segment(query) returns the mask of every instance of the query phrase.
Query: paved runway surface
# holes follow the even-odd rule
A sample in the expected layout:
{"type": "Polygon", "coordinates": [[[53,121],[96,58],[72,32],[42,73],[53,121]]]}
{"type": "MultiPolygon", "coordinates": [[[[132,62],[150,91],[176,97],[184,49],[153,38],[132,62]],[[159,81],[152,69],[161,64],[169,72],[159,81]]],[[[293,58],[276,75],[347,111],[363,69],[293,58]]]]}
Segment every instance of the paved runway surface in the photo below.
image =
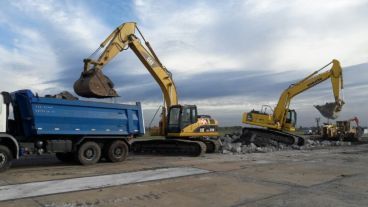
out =
{"type": "MultiPolygon", "coordinates": [[[[131,156],[127,161],[118,164],[108,163],[102,163],[92,166],[84,166],[63,164],[50,155],[25,161],[17,161],[12,169],[0,175],[0,190],[15,185],[21,186],[25,183],[29,183],[49,181],[74,181],[95,176],[99,178],[106,178],[106,183],[114,183],[112,176],[117,175],[131,175],[152,172],[159,172],[171,169],[179,169],[174,173],[185,173],[186,168],[200,173],[188,174],[181,176],[171,176],[161,179],[144,180],[144,176],[136,179],[140,182],[124,183],[116,182],[114,186],[99,187],[92,189],[38,196],[5,201],[0,202],[0,207],[21,206],[37,207],[41,206],[48,207],[61,206],[65,207],[96,206],[201,206],[311,206],[368,206],[368,144],[354,146],[332,147],[321,149],[301,151],[287,151],[238,155],[207,154],[204,158],[136,155],[131,156]]],[[[36,193],[53,186],[33,186],[36,193]]],[[[104,181],[98,183],[103,185],[104,181]]]]}
{"type": "Polygon", "coordinates": [[[65,179],[19,184],[0,186],[0,201],[23,198],[69,192],[93,189],[128,184],[172,178],[207,173],[211,171],[194,168],[182,167],[176,168],[168,168],[142,171],[107,175],[97,176],[92,176],[79,178],[65,179]]]}

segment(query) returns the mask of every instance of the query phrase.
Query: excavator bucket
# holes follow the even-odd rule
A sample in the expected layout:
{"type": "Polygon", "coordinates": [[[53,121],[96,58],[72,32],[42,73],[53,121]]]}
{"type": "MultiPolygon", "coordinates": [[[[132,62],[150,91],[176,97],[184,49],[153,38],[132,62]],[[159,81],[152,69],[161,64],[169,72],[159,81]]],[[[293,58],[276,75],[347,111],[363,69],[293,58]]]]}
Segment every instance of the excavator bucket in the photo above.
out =
{"type": "Polygon", "coordinates": [[[82,72],[81,76],[74,84],[74,92],[80,96],[88,98],[99,98],[116,97],[118,96],[117,92],[113,89],[114,85],[110,79],[102,73],[102,71],[98,69],[90,69],[90,70],[83,72],[82,72]]]}
{"type": "Polygon", "coordinates": [[[338,118],[340,112],[342,108],[342,105],[335,102],[331,102],[323,105],[317,105],[313,106],[321,113],[321,115],[328,119],[334,119],[338,118]]]}

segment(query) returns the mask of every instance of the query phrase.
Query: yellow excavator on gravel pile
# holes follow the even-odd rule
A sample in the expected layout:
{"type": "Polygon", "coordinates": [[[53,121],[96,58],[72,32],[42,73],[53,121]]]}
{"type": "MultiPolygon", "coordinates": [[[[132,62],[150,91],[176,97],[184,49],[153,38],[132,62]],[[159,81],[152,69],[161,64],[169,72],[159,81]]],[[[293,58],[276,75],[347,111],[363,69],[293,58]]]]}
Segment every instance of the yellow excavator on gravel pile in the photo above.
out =
{"type": "Polygon", "coordinates": [[[198,115],[197,109],[196,105],[182,105],[178,104],[178,94],[171,73],[163,66],[150,45],[145,39],[135,23],[133,22],[124,23],[118,27],[101,43],[99,48],[92,55],[98,52],[101,48],[105,48],[97,60],[89,59],[84,59],[84,70],[79,78],[74,85],[74,89],[77,94],[83,97],[92,98],[99,98],[116,97],[118,95],[111,80],[102,73],[102,69],[118,54],[124,50],[131,48],[136,55],[159,85],[163,94],[164,100],[159,127],[150,129],[151,135],[163,136],[167,139],[161,140],[156,139],[141,141],[135,141],[132,146],[133,151],[140,152],[177,153],[182,153],[194,156],[198,156],[206,152],[210,153],[218,151],[220,145],[216,139],[218,136],[218,122],[214,119],[207,115],[198,115]],[[144,41],[146,47],[142,45],[141,40],[135,35],[136,29],[144,41]]]}
{"type": "Polygon", "coordinates": [[[267,141],[271,140],[290,145],[296,144],[301,145],[304,143],[304,138],[288,132],[293,132],[295,129],[297,119],[297,115],[295,110],[289,108],[292,98],[301,93],[319,84],[328,79],[331,79],[332,86],[335,102],[327,103],[322,106],[315,106],[323,116],[330,119],[334,119],[338,117],[338,114],[342,109],[344,102],[341,97],[341,91],[343,87],[343,82],[342,69],[338,60],[333,60],[328,64],[300,81],[291,85],[285,90],[284,90],[279,99],[277,106],[273,110],[269,105],[262,106],[261,112],[253,110],[250,112],[243,113],[242,123],[249,125],[243,128],[241,139],[248,143],[252,142],[267,143],[267,141]],[[330,70],[320,73],[321,70],[332,64],[332,66],[330,70]],[[267,113],[267,109],[274,113],[271,114],[267,113]]]}

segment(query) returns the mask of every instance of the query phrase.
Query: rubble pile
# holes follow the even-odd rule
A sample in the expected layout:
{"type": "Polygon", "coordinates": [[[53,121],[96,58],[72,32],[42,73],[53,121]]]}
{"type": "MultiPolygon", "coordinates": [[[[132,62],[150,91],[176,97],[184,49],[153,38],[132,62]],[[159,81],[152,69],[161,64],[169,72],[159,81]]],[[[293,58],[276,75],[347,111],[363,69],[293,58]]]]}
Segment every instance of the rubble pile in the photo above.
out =
{"type": "Polygon", "coordinates": [[[288,145],[274,141],[275,140],[268,140],[267,143],[263,139],[261,145],[259,142],[249,143],[242,142],[241,135],[240,133],[234,133],[232,134],[227,134],[221,137],[220,138],[222,144],[220,152],[224,154],[237,153],[235,154],[258,153],[263,153],[276,151],[291,150],[305,150],[319,147],[338,146],[346,146],[351,145],[351,142],[339,141],[320,140],[316,140],[306,139],[304,146],[292,145],[288,145]]]}

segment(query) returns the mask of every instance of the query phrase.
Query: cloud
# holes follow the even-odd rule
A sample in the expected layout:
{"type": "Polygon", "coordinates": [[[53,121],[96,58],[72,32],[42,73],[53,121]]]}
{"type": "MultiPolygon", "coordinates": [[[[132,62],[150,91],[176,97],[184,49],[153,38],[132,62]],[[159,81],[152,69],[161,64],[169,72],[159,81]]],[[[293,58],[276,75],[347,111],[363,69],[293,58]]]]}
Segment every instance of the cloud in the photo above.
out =
{"type": "Polygon", "coordinates": [[[11,1],[0,9],[3,12],[4,20],[0,22],[0,27],[5,28],[13,34],[6,40],[12,42],[8,45],[0,45],[0,51],[5,61],[0,62],[1,68],[6,69],[7,74],[14,83],[3,82],[2,88],[6,90],[13,90],[21,88],[30,88],[42,92],[56,92],[64,82],[52,82],[48,80],[61,79],[74,77],[79,74],[82,68],[82,58],[91,52],[109,29],[90,13],[83,5],[74,2],[48,1],[32,1],[28,0],[19,2],[11,1]]]}
{"type": "MultiPolygon", "coordinates": [[[[305,77],[313,71],[302,70],[304,71],[288,71],[276,73],[272,72],[256,71],[245,73],[241,71],[231,71],[226,73],[218,72],[206,72],[179,79],[174,76],[178,90],[180,104],[197,104],[200,114],[209,114],[218,119],[222,125],[241,125],[241,117],[242,113],[253,109],[259,110],[262,105],[269,105],[274,108],[281,94],[289,85],[298,81],[305,77]]],[[[342,119],[347,119],[353,116],[359,116],[364,124],[366,122],[368,113],[367,109],[360,107],[366,105],[368,84],[365,79],[368,77],[368,63],[353,66],[343,67],[344,81],[344,85],[343,96],[346,103],[340,117],[342,119]]],[[[121,96],[118,100],[123,101],[129,100],[142,101],[145,109],[145,114],[147,119],[151,119],[154,112],[161,103],[162,99],[161,91],[156,83],[152,82],[151,77],[147,75],[134,75],[122,76],[122,81],[117,83],[117,87],[121,96]]],[[[298,125],[308,126],[314,125],[315,117],[322,117],[312,105],[321,105],[325,103],[334,101],[330,79],[306,91],[292,99],[291,108],[297,109],[299,120],[298,125]]],[[[328,121],[323,118],[322,121],[328,121]]]]}
{"type": "MultiPolygon", "coordinates": [[[[83,66],[82,60],[91,54],[113,29],[123,22],[136,21],[146,38],[151,44],[165,66],[173,73],[181,103],[197,104],[201,112],[209,114],[220,120],[221,125],[239,125],[242,112],[259,108],[263,103],[275,106],[281,92],[284,88],[335,58],[340,60],[346,70],[345,77],[345,92],[346,104],[342,117],[362,114],[362,121],[366,123],[367,108],[359,111],[367,96],[366,72],[367,64],[357,65],[368,61],[368,36],[367,17],[368,1],[360,0],[308,1],[304,0],[288,1],[255,0],[251,1],[232,0],[224,2],[206,1],[184,1],[160,0],[114,1],[77,1],[35,0],[13,1],[0,1],[0,69],[4,78],[0,83],[1,89],[11,91],[23,88],[29,88],[42,94],[56,93],[62,90],[72,90],[73,83],[78,78],[83,66]]],[[[103,100],[126,102],[143,101],[147,122],[162,101],[162,95],[159,87],[132,51],[128,50],[117,56],[103,71],[115,82],[121,98],[103,100]]],[[[294,99],[291,107],[298,109],[300,125],[311,125],[318,113],[311,105],[330,101],[332,97],[328,81],[294,99]]]]}
{"type": "Polygon", "coordinates": [[[368,8],[368,2],[356,0],[350,1],[343,0],[337,1],[283,1],[267,1],[234,1],[215,3],[211,1],[189,1],[184,5],[177,1],[160,1],[160,5],[153,1],[136,1],[136,10],[143,30],[149,34],[154,46],[157,46],[161,58],[168,68],[181,75],[207,71],[232,70],[271,70],[276,71],[301,70],[324,64],[335,57],[348,65],[358,64],[367,61],[367,48],[360,45],[368,45],[368,28],[364,25],[368,23],[366,12],[368,8]]]}
{"type": "Polygon", "coordinates": [[[52,77],[49,73],[50,68],[54,68],[57,71],[56,57],[53,50],[48,45],[44,45],[41,50],[34,45],[41,45],[45,42],[45,38],[37,31],[31,28],[15,26],[16,25],[9,25],[9,29],[16,34],[16,37],[12,39],[12,48],[10,49],[0,44],[0,55],[2,59],[0,66],[2,69],[2,76],[3,78],[0,84],[1,90],[14,90],[27,87],[37,90],[43,90],[50,86],[45,84],[39,84],[45,79],[52,77]]]}

